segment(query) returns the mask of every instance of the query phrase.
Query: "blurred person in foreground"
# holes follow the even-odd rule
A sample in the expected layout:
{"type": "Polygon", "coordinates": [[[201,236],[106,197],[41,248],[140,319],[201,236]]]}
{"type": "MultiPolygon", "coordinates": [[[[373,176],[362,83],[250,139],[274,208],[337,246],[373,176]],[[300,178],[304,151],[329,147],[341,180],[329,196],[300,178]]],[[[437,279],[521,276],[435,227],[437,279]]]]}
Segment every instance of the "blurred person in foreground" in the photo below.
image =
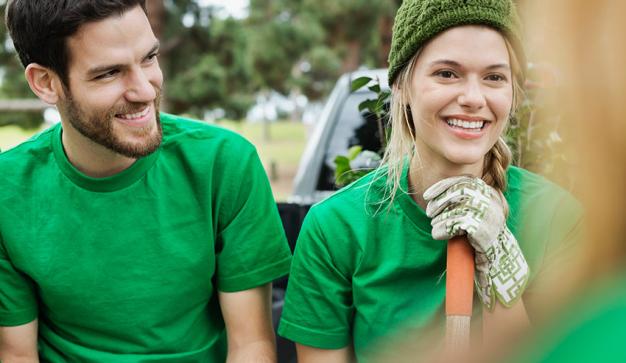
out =
{"type": "Polygon", "coordinates": [[[158,60],[159,45],[147,19],[144,0],[13,0],[7,4],[6,22],[31,90],[42,100],[58,107],[62,122],[0,156],[0,360],[4,362],[170,362],[270,362],[276,359],[270,307],[271,281],[288,271],[291,256],[267,179],[254,147],[237,134],[158,111],[163,79],[158,60]]]}
{"type": "MultiPolygon", "coordinates": [[[[565,144],[562,150],[574,161],[572,170],[560,170],[572,174],[575,187],[573,191],[582,203],[586,212],[585,232],[578,247],[565,265],[561,263],[558,273],[560,277],[552,280],[551,288],[536,301],[542,317],[526,335],[497,346],[486,345],[479,351],[466,357],[466,362],[549,363],[585,363],[590,362],[619,363],[626,362],[626,206],[626,121],[624,117],[624,103],[626,99],[626,22],[622,19],[626,11],[626,2],[620,1],[553,0],[548,2],[536,0],[527,2],[525,24],[536,58],[557,70],[558,87],[544,92],[541,96],[556,99],[551,104],[551,113],[560,115],[564,126],[561,130],[565,144]]],[[[415,362],[424,350],[415,348],[413,337],[391,341],[388,349],[405,357],[396,362],[415,362]]],[[[420,361],[433,361],[436,355],[420,361]]],[[[381,362],[388,356],[383,354],[381,362]]]]}
{"type": "MultiPolygon", "coordinates": [[[[525,56],[521,44],[519,22],[514,3],[508,0],[406,0],[396,14],[390,58],[389,80],[392,87],[391,116],[391,136],[381,167],[312,208],[306,218],[296,246],[279,334],[296,342],[300,361],[346,362],[354,359],[365,360],[379,353],[381,341],[412,332],[413,343],[422,342],[429,336],[439,336],[444,317],[446,252],[446,240],[458,235],[466,235],[475,251],[477,304],[473,316],[474,337],[480,338],[480,316],[484,324],[484,340],[494,344],[503,336],[523,331],[540,314],[535,300],[545,293],[547,273],[569,258],[581,228],[582,210],[577,201],[566,191],[535,174],[510,165],[511,154],[502,137],[510,118],[523,98],[525,56]]],[[[420,358],[420,350],[411,355],[389,356],[383,361],[414,360],[420,358]]]]}
{"type": "Polygon", "coordinates": [[[562,281],[554,286],[552,292],[541,303],[553,318],[543,321],[543,328],[523,345],[514,347],[516,359],[508,358],[502,361],[513,362],[606,362],[611,363],[626,362],[626,239],[626,120],[624,116],[624,103],[626,99],[626,23],[622,17],[626,12],[626,2],[609,0],[591,2],[583,0],[553,0],[546,2],[536,0],[529,3],[527,11],[529,33],[538,40],[538,53],[559,69],[561,84],[554,112],[561,114],[568,133],[569,146],[577,161],[575,171],[577,183],[576,192],[588,213],[588,226],[583,245],[574,263],[568,264],[565,276],[577,276],[576,281],[562,281]],[[563,286],[576,286],[575,291],[564,290],[563,286]]]}

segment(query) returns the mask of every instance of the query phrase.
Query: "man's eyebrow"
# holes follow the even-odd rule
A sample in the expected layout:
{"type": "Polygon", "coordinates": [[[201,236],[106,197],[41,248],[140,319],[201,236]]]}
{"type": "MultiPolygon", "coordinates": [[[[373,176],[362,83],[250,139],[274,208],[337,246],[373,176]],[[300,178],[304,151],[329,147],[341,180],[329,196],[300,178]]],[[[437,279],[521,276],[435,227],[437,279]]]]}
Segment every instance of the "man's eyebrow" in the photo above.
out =
{"type": "Polygon", "coordinates": [[[151,49],[147,52],[145,57],[144,58],[151,55],[152,54],[159,51],[160,47],[160,42],[157,40],[151,49]]]}
{"type": "MultiPolygon", "coordinates": [[[[87,73],[88,77],[94,77],[102,73],[105,73],[111,70],[116,69],[122,68],[126,66],[125,64],[113,64],[111,65],[105,65],[97,66],[93,68],[89,69],[87,73]]],[[[160,44],[158,40],[157,40],[150,50],[145,54],[144,59],[151,55],[159,50],[160,44]]]]}
{"type": "Polygon", "coordinates": [[[95,67],[88,70],[87,75],[88,78],[94,77],[112,70],[121,68],[125,66],[124,64],[113,64],[111,65],[104,65],[95,67]]]}
{"type": "MultiPolygon", "coordinates": [[[[442,65],[446,65],[454,67],[462,68],[461,64],[453,60],[445,59],[439,59],[441,60],[437,60],[430,63],[430,66],[442,65]]],[[[485,69],[489,70],[500,69],[510,70],[510,66],[506,63],[499,63],[497,64],[490,65],[485,69]]]]}

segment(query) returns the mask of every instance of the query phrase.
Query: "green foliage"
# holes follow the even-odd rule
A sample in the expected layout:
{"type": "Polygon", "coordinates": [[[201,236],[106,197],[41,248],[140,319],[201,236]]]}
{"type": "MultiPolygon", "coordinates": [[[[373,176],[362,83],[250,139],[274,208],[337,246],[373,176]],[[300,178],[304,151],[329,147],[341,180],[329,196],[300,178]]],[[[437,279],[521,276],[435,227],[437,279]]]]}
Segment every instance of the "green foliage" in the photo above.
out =
{"type": "Polygon", "coordinates": [[[568,188],[572,183],[568,174],[563,172],[570,168],[572,163],[567,156],[559,130],[560,116],[548,113],[546,105],[537,102],[532,93],[533,98],[526,101],[517,111],[515,116],[511,121],[505,139],[513,154],[513,164],[542,175],[568,188]]]}
{"type": "Polygon", "coordinates": [[[253,103],[252,70],[251,63],[247,57],[248,37],[245,29],[240,21],[231,18],[221,19],[214,17],[212,8],[203,8],[189,1],[175,13],[178,17],[168,19],[180,26],[170,26],[168,31],[176,31],[165,35],[165,44],[176,44],[165,56],[164,68],[169,76],[166,83],[168,110],[172,112],[190,114],[201,118],[205,111],[216,108],[224,109],[226,117],[239,120],[244,117],[248,109],[253,103]],[[193,19],[193,26],[187,27],[181,25],[183,15],[193,19]],[[180,52],[184,57],[178,56],[180,52]]]}
{"type": "MultiPolygon", "coordinates": [[[[400,4],[400,0],[250,0],[249,17],[245,19],[221,19],[215,16],[215,8],[194,0],[150,0],[162,2],[165,9],[162,19],[156,19],[160,24],[161,55],[159,61],[165,75],[164,110],[201,117],[205,112],[217,108],[223,109],[230,118],[241,119],[252,104],[256,93],[275,90],[286,95],[304,94],[312,100],[324,99],[338,76],[361,65],[384,67],[386,54],[381,56],[381,39],[388,37],[388,30],[381,29],[382,19],[390,20],[400,4]]],[[[6,46],[11,42],[0,42],[0,72],[4,75],[0,90],[0,97],[25,98],[34,97],[23,77],[23,70],[17,61],[14,51],[6,46]]],[[[0,124],[13,123],[19,118],[19,124],[27,126],[38,124],[43,120],[38,113],[19,115],[0,114],[0,124]]],[[[3,23],[0,29],[0,39],[7,39],[3,23]]]]}
{"type": "Polygon", "coordinates": [[[369,90],[376,94],[376,98],[363,100],[358,106],[359,112],[368,112],[375,115],[375,120],[381,136],[380,142],[383,148],[378,153],[368,150],[363,150],[361,146],[357,145],[349,149],[347,156],[340,155],[335,158],[335,184],[339,187],[344,186],[360,178],[378,166],[387,143],[388,125],[385,125],[384,120],[388,117],[385,106],[388,102],[390,97],[390,92],[383,89],[380,85],[380,80],[375,80],[370,77],[363,77],[355,78],[351,84],[351,91],[355,92],[367,86],[369,90]],[[368,160],[366,163],[359,162],[353,162],[359,159],[368,160]]]}
{"type": "Polygon", "coordinates": [[[354,146],[348,150],[348,156],[337,156],[334,161],[336,166],[335,173],[335,182],[337,186],[341,187],[349,184],[357,180],[369,172],[371,170],[353,170],[350,165],[350,161],[354,160],[362,151],[362,146],[354,146]]]}
{"type": "MultiPolygon", "coordinates": [[[[8,33],[6,29],[4,17],[0,17],[0,68],[1,66],[0,98],[35,98],[24,77],[24,71],[23,67],[19,61],[10,41],[8,41],[8,33]]],[[[43,118],[40,112],[2,112],[0,115],[0,126],[9,125],[16,125],[24,129],[29,129],[37,127],[43,123],[43,118]]],[[[1,14],[4,14],[5,4],[0,7],[1,14]]]]}
{"type": "Polygon", "coordinates": [[[251,0],[250,5],[250,17],[248,21],[254,41],[251,41],[251,57],[254,61],[257,85],[262,88],[271,88],[283,93],[297,90],[311,99],[321,99],[326,95],[340,74],[364,64],[373,67],[385,67],[385,56],[381,57],[381,30],[379,25],[384,18],[391,19],[399,5],[399,1],[377,0],[251,0]]]}

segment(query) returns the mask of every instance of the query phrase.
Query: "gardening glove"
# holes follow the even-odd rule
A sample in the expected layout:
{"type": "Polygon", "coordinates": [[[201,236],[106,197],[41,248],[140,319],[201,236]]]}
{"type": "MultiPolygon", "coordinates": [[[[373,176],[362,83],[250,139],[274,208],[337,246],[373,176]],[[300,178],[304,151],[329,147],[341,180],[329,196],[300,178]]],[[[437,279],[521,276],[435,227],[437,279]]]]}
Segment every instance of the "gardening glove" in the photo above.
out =
{"type": "Polygon", "coordinates": [[[529,268],[515,238],[506,225],[503,203],[498,192],[479,178],[466,176],[443,179],[426,190],[423,196],[427,203],[426,213],[431,219],[433,239],[448,240],[455,236],[466,235],[475,252],[476,277],[475,281],[479,297],[487,308],[492,310],[496,298],[505,306],[509,307],[522,295],[529,276],[529,268]]]}

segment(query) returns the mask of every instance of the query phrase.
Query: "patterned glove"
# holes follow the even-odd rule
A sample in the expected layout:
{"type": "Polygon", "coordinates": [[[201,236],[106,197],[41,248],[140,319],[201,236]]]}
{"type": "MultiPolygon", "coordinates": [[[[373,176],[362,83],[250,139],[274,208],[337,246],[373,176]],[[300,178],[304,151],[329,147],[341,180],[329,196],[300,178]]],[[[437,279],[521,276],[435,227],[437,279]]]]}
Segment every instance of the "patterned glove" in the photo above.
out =
{"type": "Polygon", "coordinates": [[[505,306],[509,307],[523,294],[529,275],[529,268],[515,238],[506,225],[503,205],[498,193],[481,179],[467,176],[460,176],[442,180],[426,190],[423,196],[427,203],[426,213],[431,219],[433,239],[447,240],[455,236],[466,234],[470,243],[475,250],[476,282],[478,294],[484,305],[492,310],[496,298],[505,306]]]}

